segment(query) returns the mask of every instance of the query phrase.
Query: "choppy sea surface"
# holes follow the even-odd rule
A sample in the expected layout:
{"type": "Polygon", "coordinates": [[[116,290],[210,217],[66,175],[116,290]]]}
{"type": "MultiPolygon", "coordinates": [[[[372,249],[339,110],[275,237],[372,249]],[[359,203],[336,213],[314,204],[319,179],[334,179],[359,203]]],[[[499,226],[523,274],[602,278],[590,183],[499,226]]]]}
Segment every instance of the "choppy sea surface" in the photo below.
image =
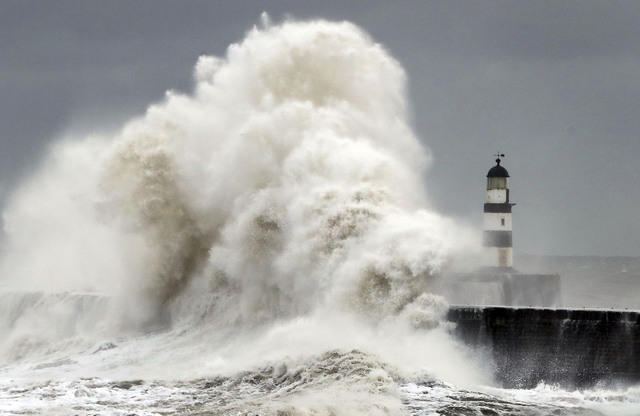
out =
{"type": "MultiPolygon", "coordinates": [[[[200,322],[184,322],[144,333],[110,334],[109,328],[81,333],[76,329],[100,321],[100,314],[107,310],[109,300],[100,296],[85,294],[42,294],[6,293],[2,296],[3,331],[14,335],[17,339],[0,369],[0,413],[10,415],[40,414],[55,415],[176,415],[340,415],[344,414],[445,415],[640,415],[640,386],[596,387],[585,390],[566,390],[559,386],[541,384],[530,390],[504,389],[489,379],[475,380],[459,374],[478,372],[483,366],[482,353],[464,349],[449,338],[446,324],[442,323],[420,334],[403,334],[383,325],[346,342],[342,348],[324,349],[339,342],[324,343],[321,339],[356,330],[354,321],[345,316],[342,330],[309,317],[239,332],[207,333],[214,328],[200,322]],[[74,328],[71,336],[49,344],[50,338],[23,329],[22,340],[14,333],[18,324],[26,321],[55,323],[60,328],[74,328]],[[393,356],[388,344],[384,347],[371,344],[379,336],[381,343],[388,343],[390,335],[398,345],[398,354],[405,348],[423,349],[424,356],[418,351],[409,352],[408,360],[393,356]],[[447,366],[458,367],[455,371],[442,370],[442,359],[447,366]],[[452,356],[448,350],[456,350],[461,357],[452,356]],[[414,369],[411,364],[412,357],[416,357],[414,369]],[[445,351],[433,346],[439,343],[445,351]]],[[[616,297],[623,307],[626,298],[633,307],[634,298],[615,291],[624,281],[632,286],[640,276],[638,258],[537,257],[538,265],[544,262],[562,270],[570,282],[574,273],[584,273],[587,280],[596,285],[596,275],[604,277],[602,295],[616,297]]]]}

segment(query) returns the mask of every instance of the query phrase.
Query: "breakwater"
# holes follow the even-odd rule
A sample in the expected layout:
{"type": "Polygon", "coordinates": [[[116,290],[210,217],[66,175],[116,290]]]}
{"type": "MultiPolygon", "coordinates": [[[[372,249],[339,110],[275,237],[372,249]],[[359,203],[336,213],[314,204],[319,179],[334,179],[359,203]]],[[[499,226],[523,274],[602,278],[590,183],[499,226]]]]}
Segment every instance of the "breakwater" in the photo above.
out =
{"type": "Polygon", "coordinates": [[[507,388],[531,388],[542,382],[569,387],[588,387],[603,383],[608,384],[640,382],[640,311],[586,310],[502,307],[466,307],[451,307],[447,318],[456,324],[455,334],[466,343],[483,350],[493,358],[496,379],[507,388]]]}
{"type": "Polygon", "coordinates": [[[110,313],[110,298],[90,293],[81,293],[61,292],[57,293],[35,292],[0,292],[0,361],[0,365],[38,356],[44,356],[64,345],[78,343],[83,334],[98,333],[106,329],[105,316],[110,313]]]}

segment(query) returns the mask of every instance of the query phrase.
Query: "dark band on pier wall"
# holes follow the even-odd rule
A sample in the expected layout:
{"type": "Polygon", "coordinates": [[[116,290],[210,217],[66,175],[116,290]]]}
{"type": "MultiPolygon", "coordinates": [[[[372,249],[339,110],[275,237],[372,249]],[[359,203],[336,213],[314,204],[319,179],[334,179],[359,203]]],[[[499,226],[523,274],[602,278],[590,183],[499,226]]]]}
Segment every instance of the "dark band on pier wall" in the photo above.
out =
{"type": "Polygon", "coordinates": [[[484,206],[484,213],[511,213],[512,211],[512,206],[515,204],[505,203],[485,203],[484,206]]]}
{"type": "MultiPolygon", "coordinates": [[[[488,351],[494,358],[496,378],[507,388],[534,389],[541,381],[560,385],[566,388],[588,388],[603,383],[611,386],[637,384],[640,380],[640,313],[636,311],[581,310],[498,307],[451,307],[448,313],[448,319],[456,324],[454,333],[469,345],[488,351]]],[[[512,279],[519,284],[543,280],[528,287],[541,287],[545,290],[559,290],[560,284],[558,275],[521,275],[519,279],[512,279]]]]}
{"type": "Polygon", "coordinates": [[[512,231],[502,231],[486,230],[483,232],[484,244],[485,247],[512,247],[512,231]]]}

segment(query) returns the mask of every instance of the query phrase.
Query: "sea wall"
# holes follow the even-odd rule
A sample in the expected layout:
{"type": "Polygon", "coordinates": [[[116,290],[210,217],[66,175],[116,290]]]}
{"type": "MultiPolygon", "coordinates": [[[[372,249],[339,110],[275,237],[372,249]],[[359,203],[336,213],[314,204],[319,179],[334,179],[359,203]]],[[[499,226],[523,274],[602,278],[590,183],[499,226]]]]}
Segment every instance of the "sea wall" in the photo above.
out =
{"type": "Polygon", "coordinates": [[[49,353],[57,348],[57,346],[76,342],[82,334],[96,333],[104,329],[105,318],[109,312],[109,298],[93,294],[64,292],[58,293],[32,292],[0,292],[0,365],[49,353]]]}
{"type": "Polygon", "coordinates": [[[493,357],[496,379],[508,388],[531,388],[542,382],[569,387],[589,387],[600,383],[609,384],[640,382],[640,311],[550,309],[502,307],[452,307],[448,314],[449,320],[455,323],[455,334],[466,343],[482,350],[493,357]]]}

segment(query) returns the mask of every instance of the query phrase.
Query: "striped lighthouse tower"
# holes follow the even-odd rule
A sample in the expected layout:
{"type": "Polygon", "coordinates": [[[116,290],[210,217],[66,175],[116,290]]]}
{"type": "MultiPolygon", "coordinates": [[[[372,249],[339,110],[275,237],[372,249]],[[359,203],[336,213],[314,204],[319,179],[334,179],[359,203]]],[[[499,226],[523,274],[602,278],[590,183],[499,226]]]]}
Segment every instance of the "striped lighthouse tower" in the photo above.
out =
{"type": "Polygon", "coordinates": [[[512,206],[516,204],[509,203],[509,175],[506,169],[502,166],[500,157],[504,157],[506,155],[498,153],[495,166],[490,169],[487,175],[487,201],[484,205],[484,212],[483,231],[484,245],[487,249],[489,258],[487,265],[491,267],[508,268],[513,267],[512,230],[512,206]]]}

